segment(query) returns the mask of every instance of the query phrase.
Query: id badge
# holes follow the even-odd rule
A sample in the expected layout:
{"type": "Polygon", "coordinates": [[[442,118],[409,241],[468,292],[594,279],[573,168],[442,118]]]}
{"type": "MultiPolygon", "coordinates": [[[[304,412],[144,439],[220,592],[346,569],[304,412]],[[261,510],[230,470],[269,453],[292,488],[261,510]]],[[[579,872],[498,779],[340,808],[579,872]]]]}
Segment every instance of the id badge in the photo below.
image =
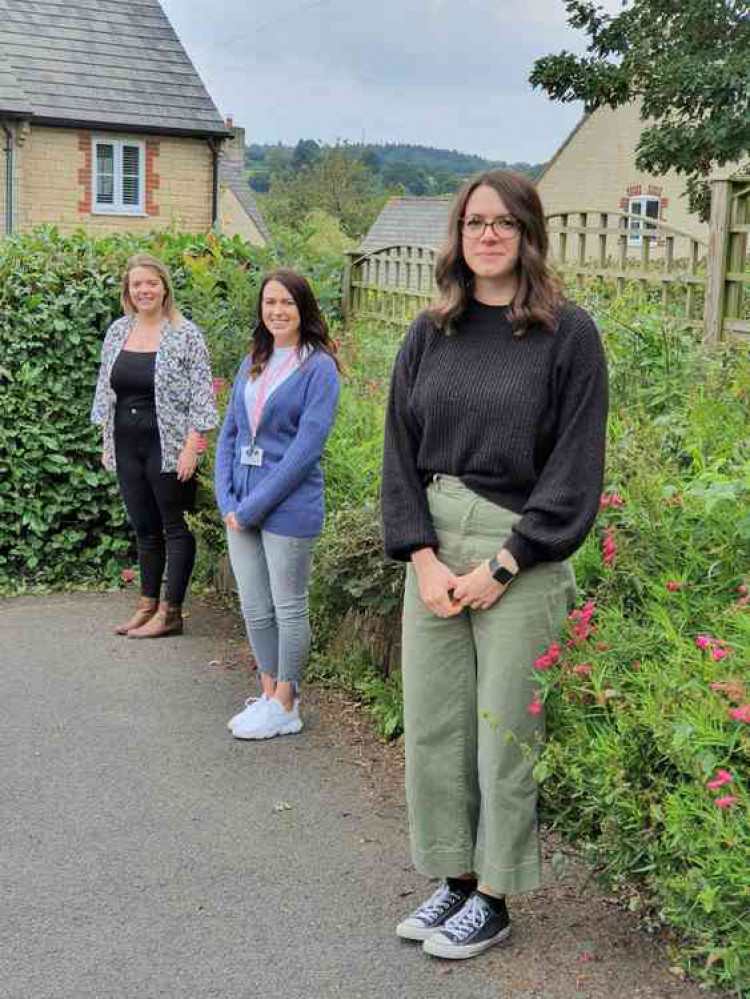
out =
{"type": "Polygon", "coordinates": [[[243,448],[241,452],[241,464],[254,467],[258,467],[262,466],[264,453],[262,448],[250,445],[243,448]]]}

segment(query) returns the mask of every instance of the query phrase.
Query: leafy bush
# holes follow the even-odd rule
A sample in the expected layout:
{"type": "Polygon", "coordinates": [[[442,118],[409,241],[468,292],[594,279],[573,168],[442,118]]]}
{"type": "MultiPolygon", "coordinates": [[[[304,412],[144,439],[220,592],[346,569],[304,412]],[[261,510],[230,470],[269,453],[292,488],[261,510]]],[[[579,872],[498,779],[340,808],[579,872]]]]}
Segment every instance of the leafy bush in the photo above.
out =
{"type": "MultiPolygon", "coordinates": [[[[586,627],[571,619],[567,645],[555,664],[539,670],[540,698],[546,701],[549,737],[538,765],[544,817],[583,852],[609,884],[620,889],[632,908],[680,930],[682,941],[676,954],[693,974],[750,996],[750,927],[747,920],[750,879],[750,688],[746,674],[750,657],[750,358],[739,349],[704,350],[693,334],[645,312],[636,298],[590,301],[603,332],[610,364],[612,394],[606,490],[598,525],[574,560],[582,604],[595,612],[586,627]]],[[[400,590],[403,568],[385,563],[381,555],[375,460],[382,444],[382,410],[388,372],[402,329],[361,325],[346,345],[351,379],[328,463],[331,513],[317,554],[315,601],[320,627],[319,670],[357,692],[383,732],[400,732],[399,693],[394,674],[382,675],[397,655],[398,617],[388,603],[400,590]]]]}
{"type": "Polygon", "coordinates": [[[682,933],[681,955],[691,973],[750,996],[750,926],[747,921],[750,847],[747,818],[750,799],[750,693],[746,683],[750,656],[750,610],[746,596],[750,582],[750,358],[740,350],[724,349],[707,354],[692,337],[647,316],[623,319],[614,309],[603,320],[614,389],[609,439],[608,480],[598,526],[575,559],[579,585],[590,604],[571,621],[564,653],[552,667],[542,658],[539,677],[547,708],[549,737],[538,766],[546,818],[582,849],[610,883],[630,894],[631,906],[657,915],[682,933]]]}
{"type": "MultiPolygon", "coordinates": [[[[166,233],[148,237],[121,235],[95,240],[80,233],[67,239],[48,229],[0,241],[0,572],[0,590],[16,589],[27,584],[58,584],[84,581],[113,582],[133,556],[133,544],[114,477],[100,467],[101,442],[98,429],[90,425],[89,416],[104,331],[120,312],[119,289],[125,262],[133,252],[147,251],[161,258],[172,269],[178,306],[205,331],[216,377],[231,378],[247,346],[261,274],[271,266],[301,262],[284,256],[283,249],[272,251],[255,248],[239,239],[166,233]]],[[[334,324],[337,320],[341,259],[328,245],[317,246],[312,230],[307,241],[312,281],[334,324]]],[[[214,505],[209,489],[200,491],[208,530],[214,505]]]]}

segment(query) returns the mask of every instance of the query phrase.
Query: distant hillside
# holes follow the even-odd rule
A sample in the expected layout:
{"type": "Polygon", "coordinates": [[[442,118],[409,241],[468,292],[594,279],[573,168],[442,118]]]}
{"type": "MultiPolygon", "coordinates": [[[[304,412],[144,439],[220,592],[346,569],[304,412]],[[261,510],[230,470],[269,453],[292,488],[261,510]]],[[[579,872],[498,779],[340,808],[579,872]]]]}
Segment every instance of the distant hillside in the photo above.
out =
{"type": "MultiPolygon", "coordinates": [[[[495,167],[518,170],[535,178],[544,165],[521,162],[493,161],[477,155],[415,144],[393,143],[363,144],[349,143],[345,145],[347,152],[364,164],[385,190],[402,190],[415,195],[453,193],[465,179],[473,174],[495,167]]],[[[246,148],[246,162],[251,186],[260,191],[267,191],[275,178],[288,179],[318,161],[332,147],[322,145],[311,139],[301,139],[296,145],[272,144],[252,144],[246,148]]]]}

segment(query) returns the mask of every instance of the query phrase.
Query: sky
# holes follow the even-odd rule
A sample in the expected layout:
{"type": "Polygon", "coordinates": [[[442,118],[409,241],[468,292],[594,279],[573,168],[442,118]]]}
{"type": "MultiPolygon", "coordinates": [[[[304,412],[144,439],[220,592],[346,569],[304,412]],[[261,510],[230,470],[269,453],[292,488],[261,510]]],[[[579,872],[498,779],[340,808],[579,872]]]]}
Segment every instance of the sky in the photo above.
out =
{"type": "MultiPolygon", "coordinates": [[[[246,129],[246,142],[294,144],[299,138],[312,138],[327,144],[338,141],[407,142],[472,152],[494,160],[540,162],[550,158],[581,116],[581,105],[554,103],[530,86],[527,80],[535,59],[564,49],[583,52],[586,39],[566,25],[563,0],[367,0],[180,0],[160,1],[222,114],[246,129]]],[[[609,9],[617,9],[621,0],[604,0],[609,9]]]]}

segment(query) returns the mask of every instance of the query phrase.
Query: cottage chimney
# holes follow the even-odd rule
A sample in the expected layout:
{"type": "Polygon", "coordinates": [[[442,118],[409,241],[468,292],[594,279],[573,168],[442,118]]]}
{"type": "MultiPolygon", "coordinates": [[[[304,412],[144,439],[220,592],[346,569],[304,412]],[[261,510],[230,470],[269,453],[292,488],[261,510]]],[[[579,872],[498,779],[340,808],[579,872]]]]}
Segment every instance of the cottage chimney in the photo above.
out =
{"type": "Polygon", "coordinates": [[[233,133],[232,138],[225,140],[223,152],[226,161],[234,163],[244,164],[245,150],[245,129],[234,125],[232,117],[227,117],[226,122],[227,128],[231,129],[233,133]]]}

